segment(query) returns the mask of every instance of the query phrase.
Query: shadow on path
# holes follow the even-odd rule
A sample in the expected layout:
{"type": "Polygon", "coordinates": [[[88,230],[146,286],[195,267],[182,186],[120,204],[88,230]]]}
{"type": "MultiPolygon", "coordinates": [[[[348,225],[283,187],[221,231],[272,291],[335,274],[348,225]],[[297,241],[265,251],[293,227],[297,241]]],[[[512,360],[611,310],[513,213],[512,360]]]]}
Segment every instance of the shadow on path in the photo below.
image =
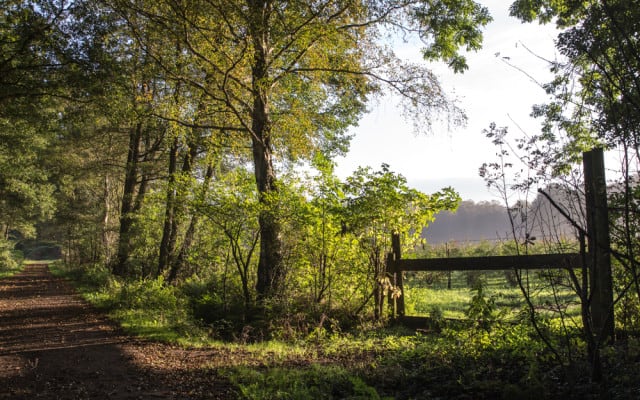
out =
{"type": "Polygon", "coordinates": [[[21,274],[0,281],[0,399],[152,399],[165,398],[170,399],[233,398],[227,384],[217,376],[213,370],[204,367],[206,360],[198,359],[198,351],[189,351],[172,346],[135,340],[122,334],[116,325],[85,303],[64,280],[52,277],[46,265],[28,265],[21,274]]]}

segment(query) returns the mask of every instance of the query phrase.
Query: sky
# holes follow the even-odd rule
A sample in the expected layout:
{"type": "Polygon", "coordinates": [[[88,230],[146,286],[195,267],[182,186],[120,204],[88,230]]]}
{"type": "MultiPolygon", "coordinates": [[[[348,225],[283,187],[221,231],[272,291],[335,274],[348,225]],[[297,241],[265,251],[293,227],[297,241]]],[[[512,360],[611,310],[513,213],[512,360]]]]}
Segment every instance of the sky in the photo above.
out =
{"type": "MultiPolygon", "coordinates": [[[[540,58],[553,60],[559,57],[553,44],[558,32],[553,27],[522,23],[507,14],[511,1],[499,0],[479,1],[488,8],[494,20],[484,30],[484,44],[482,50],[467,55],[469,69],[463,74],[455,74],[442,63],[427,64],[439,77],[442,86],[467,114],[468,120],[465,127],[450,128],[442,124],[434,126],[430,134],[416,135],[411,122],[400,116],[397,100],[389,95],[370,106],[370,111],[350,133],[354,135],[348,156],[338,158],[336,172],[341,179],[347,177],[359,166],[369,166],[378,170],[383,162],[389,165],[391,170],[404,176],[410,186],[430,194],[449,185],[459,192],[463,200],[485,201],[498,200],[495,194],[488,190],[477,172],[482,163],[495,161],[496,149],[482,132],[492,122],[509,128],[509,133],[515,136],[522,132],[532,134],[539,131],[541,121],[529,117],[532,106],[550,100],[538,83],[547,83],[552,79],[548,63],[540,58]]],[[[406,44],[394,49],[398,54],[416,61],[421,60],[420,46],[406,44]]]]}

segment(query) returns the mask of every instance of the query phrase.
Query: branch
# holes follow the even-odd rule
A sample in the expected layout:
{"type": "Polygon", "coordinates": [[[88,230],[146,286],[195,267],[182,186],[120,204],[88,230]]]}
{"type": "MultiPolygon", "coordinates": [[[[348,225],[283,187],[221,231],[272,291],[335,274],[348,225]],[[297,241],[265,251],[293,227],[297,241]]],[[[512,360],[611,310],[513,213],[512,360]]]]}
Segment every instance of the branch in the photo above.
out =
{"type": "Polygon", "coordinates": [[[542,194],[550,203],[573,227],[577,229],[580,234],[584,234],[587,238],[588,236],[587,231],[581,226],[559,205],[555,201],[551,196],[542,189],[538,189],[538,193],[542,194]]]}

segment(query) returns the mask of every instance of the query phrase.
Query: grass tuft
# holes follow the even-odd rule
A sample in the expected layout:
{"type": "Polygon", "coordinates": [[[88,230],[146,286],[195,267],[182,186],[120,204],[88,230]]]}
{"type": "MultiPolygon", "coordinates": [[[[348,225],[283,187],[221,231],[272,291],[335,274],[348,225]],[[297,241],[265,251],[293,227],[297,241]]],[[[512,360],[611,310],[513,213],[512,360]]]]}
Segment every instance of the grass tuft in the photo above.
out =
{"type": "Polygon", "coordinates": [[[241,367],[227,369],[223,374],[236,386],[241,398],[254,400],[273,399],[294,399],[305,400],[328,399],[364,399],[378,400],[382,398],[374,387],[369,385],[361,378],[343,367],[314,364],[303,368],[274,368],[263,370],[241,367]]]}

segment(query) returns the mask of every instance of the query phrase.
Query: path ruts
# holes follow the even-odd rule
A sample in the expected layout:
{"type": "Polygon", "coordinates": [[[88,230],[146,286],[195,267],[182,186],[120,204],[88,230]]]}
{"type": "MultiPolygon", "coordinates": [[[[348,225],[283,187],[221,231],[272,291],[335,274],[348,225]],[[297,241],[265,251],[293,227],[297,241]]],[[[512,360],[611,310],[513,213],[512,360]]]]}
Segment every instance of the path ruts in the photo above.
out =
{"type": "Polygon", "coordinates": [[[116,325],[84,302],[67,282],[52,276],[45,265],[28,265],[20,275],[0,280],[0,399],[167,399],[232,398],[229,388],[206,363],[214,355],[200,350],[186,350],[173,346],[136,340],[122,334],[116,325]]]}

